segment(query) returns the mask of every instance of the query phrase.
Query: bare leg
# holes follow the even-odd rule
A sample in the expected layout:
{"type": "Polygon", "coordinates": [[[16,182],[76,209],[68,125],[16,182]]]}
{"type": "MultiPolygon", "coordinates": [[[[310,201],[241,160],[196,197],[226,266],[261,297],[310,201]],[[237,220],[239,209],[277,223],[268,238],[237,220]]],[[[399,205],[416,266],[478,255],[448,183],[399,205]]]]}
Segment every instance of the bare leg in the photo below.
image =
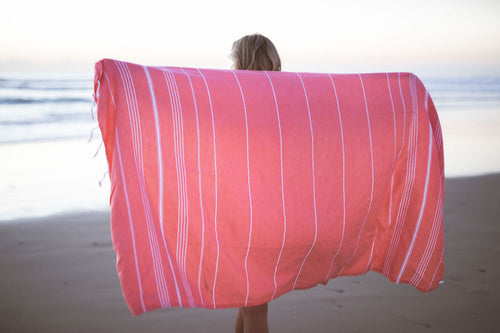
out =
{"type": "Polygon", "coordinates": [[[248,307],[244,307],[240,308],[236,324],[236,333],[269,333],[267,316],[268,310],[268,304],[264,302],[264,304],[256,306],[248,307]],[[241,324],[243,324],[243,330],[241,330],[241,324]]]}
{"type": "Polygon", "coordinates": [[[242,312],[241,309],[239,309],[236,321],[235,329],[235,333],[244,333],[243,320],[242,316],[242,312]]]}

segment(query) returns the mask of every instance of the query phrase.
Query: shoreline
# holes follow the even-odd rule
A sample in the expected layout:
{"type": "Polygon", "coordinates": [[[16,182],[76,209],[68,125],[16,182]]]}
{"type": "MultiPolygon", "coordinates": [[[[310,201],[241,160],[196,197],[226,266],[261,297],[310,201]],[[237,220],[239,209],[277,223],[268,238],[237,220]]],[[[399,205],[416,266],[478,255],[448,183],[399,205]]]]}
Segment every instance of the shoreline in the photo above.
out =
{"type": "MultiPolygon", "coordinates": [[[[390,282],[380,274],[370,272],[362,276],[342,277],[330,281],[327,286],[320,285],[308,290],[296,291],[282,296],[269,305],[269,324],[271,332],[420,332],[468,332],[472,331],[495,332],[500,324],[500,287],[497,282],[500,278],[498,239],[500,235],[498,200],[500,196],[500,173],[481,176],[449,178],[445,180],[444,228],[445,234],[445,282],[435,291],[425,294],[407,285],[398,285],[390,282]]],[[[0,332],[28,332],[39,331],[62,332],[106,332],[110,331],[133,332],[141,331],[156,332],[233,332],[237,309],[206,310],[173,308],[155,311],[136,317],[132,316],[124,301],[115,267],[115,259],[109,228],[109,212],[87,212],[83,211],[36,218],[24,218],[0,222],[0,267],[2,271],[0,289],[0,332]]]]}
{"type": "Polygon", "coordinates": [[[0,173],[8,176],[0,178],[0,224],[5,220],[15,221],[26,219],[26,216],[37,216],[50,218],[49,214],[71,213],[73,211],[85,211],[95,209],[104,210],[108,207],[110,187],[110,181],[102,181],[102,187],[99,186],[99,180],[103,179],[108,167],[105,158],[104,149],[98,150],[99,140],[88,143],[85,139],[70,140],[49,141],[9,144],[0,144],[0,154],[6,157],[0,166],[0,173]],[[95,158],[96,151],[100,151],[95,158]]]}
{"type": "MultiPolygon", "coordinates": [[[[96,209],[88,209],[89,204],[87,204],[87,209],[82,207],[76,208],[62,208],[49,213],[38,213],[31,217],[14,215],[5,219],[0,219],[0,229],[2,225],[26,223],[51,223],[55,220],[62,220],[67,219],[69,220],[76,216],[91,214],[101,215],[105,214],[109,215],[110,211],[110,207],[106,204],[102,204],[96,209]]],[[[471,180],[492,177],[500,176],[500,173],[490,172],[492,173],[487,173],[478,175],[454,176],[445,177],[445,182],[454,182],[463,179],[467,179],[471,180]]],[[[108,193],[104,192],[109,190],[109,180],[105,178],[101,182],[106,186],[103,190],[99,189],[101,197],[108,201],[108,193]]],[[[99,182],[94,179],[94,183],[98,184],[99,182]]],[[[500,189],[498,195],[500,199],[500,189]]]]}

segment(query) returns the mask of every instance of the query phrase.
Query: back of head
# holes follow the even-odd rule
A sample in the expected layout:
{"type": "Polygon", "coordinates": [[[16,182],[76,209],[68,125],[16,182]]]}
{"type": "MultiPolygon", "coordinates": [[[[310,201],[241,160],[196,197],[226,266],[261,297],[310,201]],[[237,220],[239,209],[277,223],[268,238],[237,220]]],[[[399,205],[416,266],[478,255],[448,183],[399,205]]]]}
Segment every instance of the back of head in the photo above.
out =
{"type": "Polygon", "coordinates": [[[277,71],[281,71],[281,62],[277,51],[273,43],[263,35],[257,34],[245,36],[233,43],[232,56],[234,63],[234,68],[240,70],[256,70],[277,71]]]}

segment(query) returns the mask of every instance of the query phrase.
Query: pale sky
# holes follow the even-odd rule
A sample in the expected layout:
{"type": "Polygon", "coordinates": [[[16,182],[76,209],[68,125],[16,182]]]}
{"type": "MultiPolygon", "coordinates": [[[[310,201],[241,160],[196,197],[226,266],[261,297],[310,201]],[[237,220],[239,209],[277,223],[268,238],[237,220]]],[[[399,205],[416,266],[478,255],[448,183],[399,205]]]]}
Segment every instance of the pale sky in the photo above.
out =
{"type": "Polygon", "coordinates": [[[380,71],[459,70],[500,74],[500,0],[421,0],[417,1],[367,0],[334,1],[330,0],[274,1],[199,0],[155,1],[151,0],[123,1],[90,0],[86,1],[50,0],[17,0],[3,3],[0,18],[0,71],[63,68],[69,70],[92,70],[94,62],[102,58],[112,58],[144,64],[212,68],[228,68],[231,64],[229,57],[232,42],[243,35],[258,32],[268,36],[277,47],[285,70],[344,72],[349,71],[380,71]]]}

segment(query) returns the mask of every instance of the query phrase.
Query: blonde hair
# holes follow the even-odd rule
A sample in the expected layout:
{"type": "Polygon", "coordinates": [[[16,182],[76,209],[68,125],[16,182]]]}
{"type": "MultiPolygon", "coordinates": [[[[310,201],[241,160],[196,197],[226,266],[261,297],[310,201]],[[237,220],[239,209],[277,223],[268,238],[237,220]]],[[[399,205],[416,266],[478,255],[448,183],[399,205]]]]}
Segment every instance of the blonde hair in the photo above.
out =
{"type": "Polygon", "coordinates": [[[241,70],[256,70],[277,71],[281,71],[281,61],[277,51],[273,43],[269,39],[262,35],[258,34],[254,34],[245,36],[234,42],[231,55],[234,62],[234,69],[241,70]]]}

